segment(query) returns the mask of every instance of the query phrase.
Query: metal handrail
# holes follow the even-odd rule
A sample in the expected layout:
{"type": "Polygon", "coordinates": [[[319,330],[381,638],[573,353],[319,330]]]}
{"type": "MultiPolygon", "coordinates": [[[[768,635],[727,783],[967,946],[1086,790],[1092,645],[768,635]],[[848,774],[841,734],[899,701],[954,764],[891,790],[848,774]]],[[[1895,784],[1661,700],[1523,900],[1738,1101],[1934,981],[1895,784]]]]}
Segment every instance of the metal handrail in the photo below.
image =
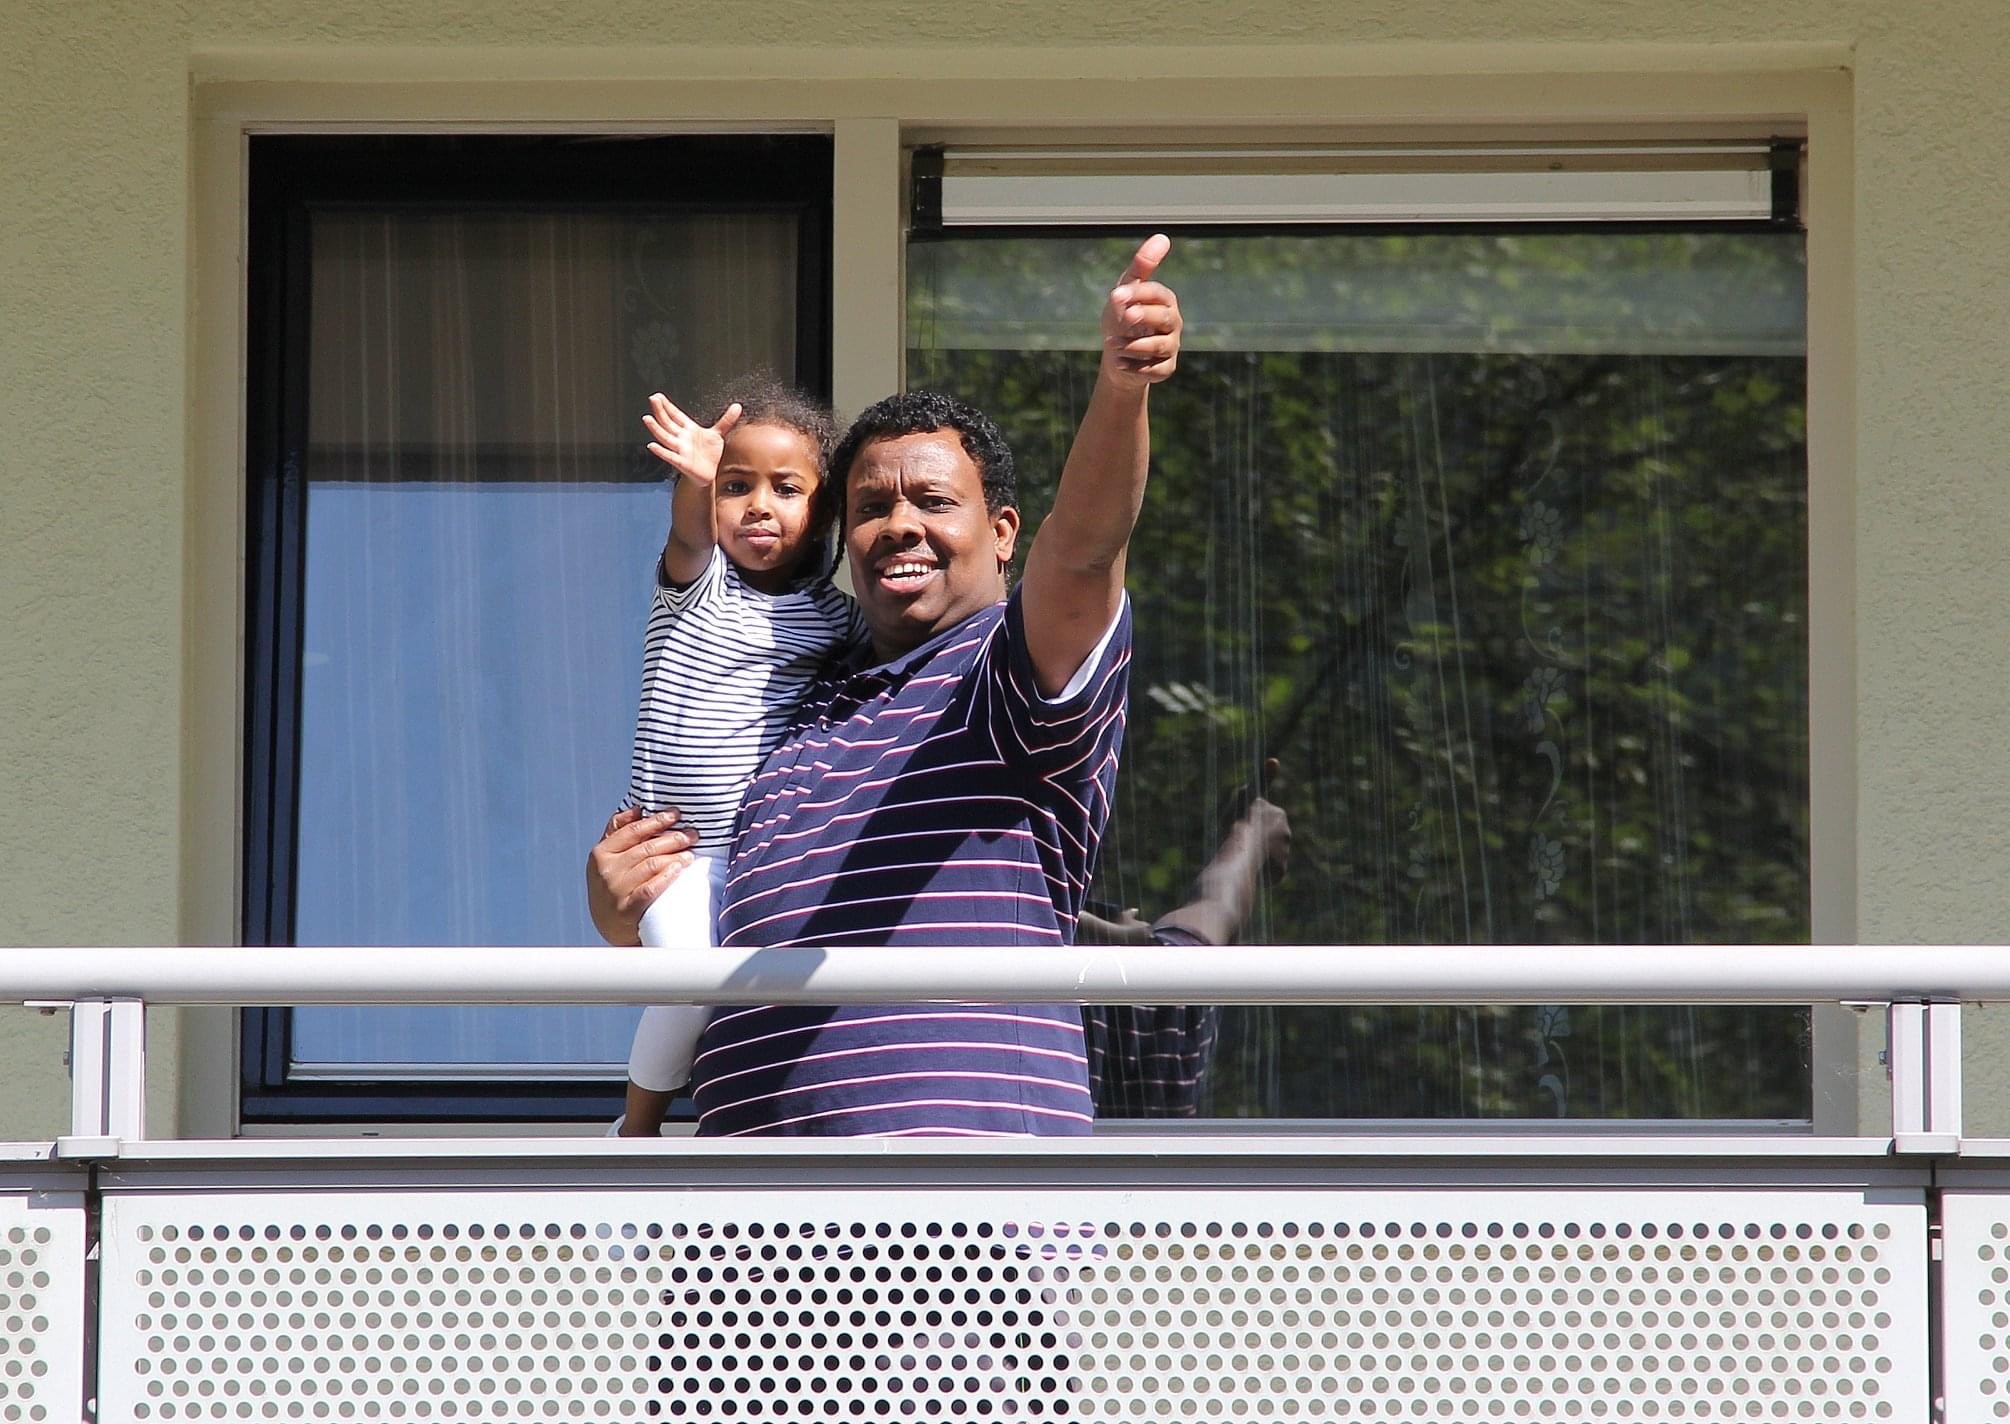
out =
{"type": "Polygon", "coordinates": [[[116,1156],[122,1142],[144,1138],[144,1005],[481,1004],[1008,1002],[1281,1004],[1878,1004],[1886,1006],[1894,1150],[1936,1154],[1958,1150],[1961,1128],[1960,1005],[2010,999],[2010,955],[2001,946],[1329,946],[1107,948],[831,947],[744,951],[701,948],[649,953],[604,948],[139,948],[59,950],[0,949],[0,1001],[72,1005],[72,1132],[56,1144],[60,1156],[116,1156]]]}
{"type": "Polygon", "coordinates": [[[256,947],[44,949],[0,948],[0,1003],[135,999],[156,1005],[784,1003],[869,1003],[885,1001],[1284,1004],[1654,1004],[1973,1003],[2010,1000],[2010,950],[2002,946],[1502,946],[1312,945],[1304,946],[1066,948],[850,947],[650,952],[595,947],[417,948],[355,947],[261,948],[256,947]]]}

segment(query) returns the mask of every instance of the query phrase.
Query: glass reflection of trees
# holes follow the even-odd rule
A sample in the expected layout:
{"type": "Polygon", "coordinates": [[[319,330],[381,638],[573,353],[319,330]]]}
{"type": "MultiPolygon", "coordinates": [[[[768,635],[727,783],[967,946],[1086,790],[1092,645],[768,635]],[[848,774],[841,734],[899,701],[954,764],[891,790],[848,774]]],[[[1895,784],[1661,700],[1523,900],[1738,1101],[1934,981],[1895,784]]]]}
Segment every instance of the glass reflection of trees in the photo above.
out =
{"type": "MultiPolygon", "coordinates": [[[[1808,939],[1806,497],[1798,234],[1609,234],[1212,238],[1180,243],[1164,275],[1179,287],[1192,329],[1179,377],[1154,393],[1155,476],[1129,566],[1138,623],[1130,739],[1098,894],[1112,906],[1166,909],[1212,850],[1232,799],[1275,756],[1294,833],[1292,873],[1264,897],[1245,937],[1280,944],[1794,942],[1808,939]],[[1207,297],[1235,304],[1210,328],[1207,297]]],[[[1543,1008],[1230,1010],[1202,1111],[1222,1116],[1800,1118],[1809,1112],[1808,1015],[1795,1009],[1543,1008]]],[[[1121,240],[979,239],[916,244],[911,255],[909,384],[949,388],[997,416],[1018,452],[1027,525],[1037,527],[1093,374],[1093,349],[1071,325],[1121,240]]]]}

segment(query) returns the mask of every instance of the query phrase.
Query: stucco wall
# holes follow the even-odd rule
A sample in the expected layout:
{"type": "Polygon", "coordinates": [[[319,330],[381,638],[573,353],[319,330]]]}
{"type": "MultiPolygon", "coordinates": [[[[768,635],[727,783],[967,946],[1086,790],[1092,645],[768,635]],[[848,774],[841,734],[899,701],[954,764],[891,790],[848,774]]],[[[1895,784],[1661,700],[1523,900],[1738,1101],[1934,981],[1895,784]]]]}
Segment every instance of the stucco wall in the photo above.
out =
{"type": "MultiPolygon", "coordinates": [[[[1846,0],[1751,4],[1749,0],[1409,0],[1174,0],[1123,18],[1063,0],[834,0],[821,6],[520,0],[422,5],[384,0],[237,0],[199,5],[110,1],[70,7],[0,0],[0,427],[8,431],[0,503],[0,942],[40,945],[172,943],[215,921],[188,906],[185,700],[192,629],[227,615],[191,577],[233,551],[208,546],[191,455],[191,63],[335,65],[351,76],[411,77],[479,45],[495,53],[498,73],[560,76],[566,49],[618,55],[639,76],[718,72],[763,45],[863,52],[857,72],[895,68],[905,47],[1094,46],[1146,81],[1161,70],[1151,46],[1330,46],[1413,72],[1467,72],[1497,56],[1574,68],[1666,45],[1722,44],[1725,63],[1764,43],[1824,41],[1850,47],[1854,72],[1856,756],[1814,769],[1858,792],[1857,933],[1866,941],[1969,941],[2007,938],[2010,780],[1995,751],[2010,738],[2010,641],[1996,634],[2010,586],[2010,483],[1998,473],[2010,426],[2000,375],[2010,364],[2010,241],[2002,172],[2010,145],[2010,10],[1991,0],[1901,6],[1846,0]]],[[[59,1020],[0,1016],[0,1138],[47,1135],[62,1113],[59,1020]]],[[[1971,1092],[1975,1112],[2010,1094],[1971,1092]]],[[[2010,1052],[1981,1054],[2010,1078],[2010,1052]]]]}

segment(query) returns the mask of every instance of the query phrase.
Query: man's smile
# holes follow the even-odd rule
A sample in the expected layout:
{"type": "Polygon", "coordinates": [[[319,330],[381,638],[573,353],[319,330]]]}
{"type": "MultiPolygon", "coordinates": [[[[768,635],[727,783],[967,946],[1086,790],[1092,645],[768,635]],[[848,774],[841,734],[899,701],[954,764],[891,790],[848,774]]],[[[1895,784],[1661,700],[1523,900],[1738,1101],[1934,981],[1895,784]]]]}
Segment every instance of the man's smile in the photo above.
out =
{"type": "Polygon", "coordinates": [[[937,566],[931,562],[910,557],[901,557],[882,563],[876,570],[876,580],[892,593],[912,593],[921,589],[934,574],[937,566]]]}

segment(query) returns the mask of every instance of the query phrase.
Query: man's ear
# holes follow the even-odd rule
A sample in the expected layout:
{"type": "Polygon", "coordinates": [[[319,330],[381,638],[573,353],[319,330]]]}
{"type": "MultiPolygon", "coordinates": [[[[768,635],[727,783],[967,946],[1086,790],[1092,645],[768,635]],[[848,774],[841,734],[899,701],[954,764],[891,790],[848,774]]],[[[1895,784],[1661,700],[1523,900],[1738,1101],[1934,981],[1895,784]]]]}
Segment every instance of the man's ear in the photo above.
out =
{"type": "Polygon", "coordinates": [[[1006,506],[990,516],[996,543],[996,557],[1001,568],[1009,564],[1014,554],[1020,523],[1019,513],[1015,507],[1006,506]]]}

